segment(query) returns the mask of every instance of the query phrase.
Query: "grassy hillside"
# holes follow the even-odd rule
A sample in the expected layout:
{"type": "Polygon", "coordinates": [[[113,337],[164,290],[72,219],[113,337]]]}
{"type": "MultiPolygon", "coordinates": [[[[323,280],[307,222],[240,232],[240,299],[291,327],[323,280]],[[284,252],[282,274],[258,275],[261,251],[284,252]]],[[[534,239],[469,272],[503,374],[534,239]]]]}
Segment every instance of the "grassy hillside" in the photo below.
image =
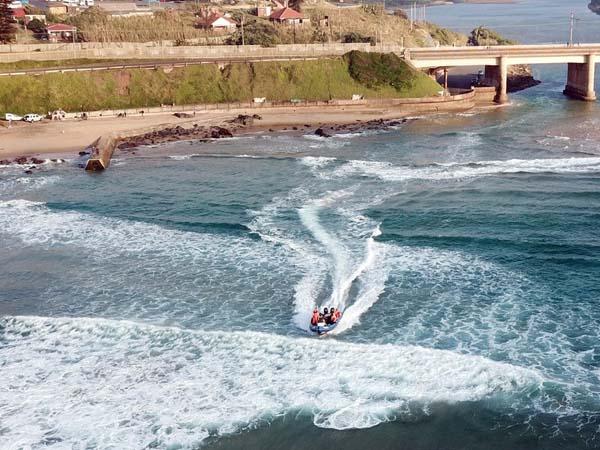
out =
{"type": "Polygon", "coordinates": [[[106,109],[137,108],[173,103],[178,104],[213,103],[249,101],[254,97],[265,97],[271,101],[288,101],[294,98],[308,100],[350,99],[353,94],[361,94],[368,98],[420,97],[434,94],[442,88],[427,76],[411,68],[399,58],[393,55],[364,54],[359,52],[353,52],[343,57],[316,61],[243,63],[231,64],[222,69],[211,64],[166,70],[129,70],[83,73],[60,73],[37,76],[0,77],[0,112],[27,113],[31,112],[44,113],[60,108],[69,111],[85,111],[106,109]]]}

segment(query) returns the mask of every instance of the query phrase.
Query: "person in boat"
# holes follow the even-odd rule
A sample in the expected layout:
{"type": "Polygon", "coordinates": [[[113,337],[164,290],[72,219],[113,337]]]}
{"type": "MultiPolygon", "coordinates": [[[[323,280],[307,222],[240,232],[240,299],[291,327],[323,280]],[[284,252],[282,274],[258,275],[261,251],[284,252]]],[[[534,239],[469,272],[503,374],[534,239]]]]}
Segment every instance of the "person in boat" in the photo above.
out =
{"type": "Polygon", "coordinates": [[[339,319],[341,315],[340,311],[338,310],[334,307],[332,307],[330,313],[331,317],[330,320],[330,324],[332,324],[336,323],[339,319]]]}
{"type": "Polygon", "coordinates": [[[323,320],[325,323],[326,324],[330,324],[331,320],[331,314],[328,308],[326,306],[324,309],[323,316],[323,320]]]}
{"type": "Polygon", "coordinates": [[[313,311],[313,313],[311,319],[311,325],[315,326],[318,325],[321,315],[317,307],[313,311]]]}

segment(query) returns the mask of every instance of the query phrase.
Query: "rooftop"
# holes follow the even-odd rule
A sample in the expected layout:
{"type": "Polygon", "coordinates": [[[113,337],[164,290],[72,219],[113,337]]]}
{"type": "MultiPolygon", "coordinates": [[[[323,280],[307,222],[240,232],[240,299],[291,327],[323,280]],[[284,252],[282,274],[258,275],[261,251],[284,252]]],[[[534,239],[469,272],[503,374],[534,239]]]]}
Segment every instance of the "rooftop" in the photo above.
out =
{"type": "Polygon", "coordinates": [[[285,8],[278,9],[271,14],[268,18],[275,20],[287,20],[302,19],[305,17],[297,11],[289,7],[283,7],[285,8]]]}

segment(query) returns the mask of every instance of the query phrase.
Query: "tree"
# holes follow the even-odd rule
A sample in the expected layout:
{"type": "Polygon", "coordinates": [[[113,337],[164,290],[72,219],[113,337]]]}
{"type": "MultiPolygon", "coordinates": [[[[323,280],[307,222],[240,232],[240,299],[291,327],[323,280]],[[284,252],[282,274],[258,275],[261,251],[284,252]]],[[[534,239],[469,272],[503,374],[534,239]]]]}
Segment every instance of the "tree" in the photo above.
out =
{"type": "Polygon", "coordinates": [[[12,0],[0,0],[0,43],[6,44],[11,42],[14,40],[16,31],[15,24],[12,13],[12,10],[9,6],[12,0]]]}
{"type": "MultiPolygon", "coordinates": [[[[280,40],[276,28],[271,24],[267,22],[257,20],[249,22],[244,26],[244,44],[249,45],[259,45],[265,47],[271,47],[280,43],[280,40]]],[[[236,32],[227,38],[226,44],[231,45],[242,45],[242,38],[241,29],[238,29],[236,32]]]]}
{"type": "Polygon", "coordinates": [[[45,35],[46,31],[46,27],[45,23],[38,19],[32,19],[27,25],[27,29],[28,29],[33,32],[36,38],[41,38],[41,36],[45,35]]]}

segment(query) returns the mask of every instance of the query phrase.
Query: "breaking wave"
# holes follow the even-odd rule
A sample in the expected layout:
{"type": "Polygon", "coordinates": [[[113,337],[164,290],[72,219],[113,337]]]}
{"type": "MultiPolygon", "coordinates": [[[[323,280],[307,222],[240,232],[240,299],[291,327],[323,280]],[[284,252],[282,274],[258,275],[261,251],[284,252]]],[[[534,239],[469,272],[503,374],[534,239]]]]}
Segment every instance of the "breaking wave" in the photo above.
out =
{"type": "Polygon", "coordinates": [[[483,161],[468,163],[461,163],[435,164],[423,166],[400,166],[387,162],[353,160],[340,167],[334,172],[334,176],[343,177],[354,174],[377,177],[383,180],[390,181],[435,180],[453,180],[494,175],[528,173],[556,173],[560,174],[581,173],[600,173],[600,158],[591,157],[589,158],[571,158],[523,160],[515,159],[503,161],[483,161]]]}
{"type": "Polygon", "coordinates": [[[426,414],[431,403],[453,403],[495,398],[500,405],[507,394],[525,401],[538,390],[542,379],[536,372],[483,358],[411,346],[371,345],[337,343],[334,363],[322,371],[321,356],[329,351],[329,344],[321,340],[292,338],[253,332],[202,332],[137,324],[130,322],[80,318],[5,317],[0,320],[1,351],[5,361],[0,367],[0,373],[5,389],[0,390],[0,409],[3,419],[3,438],[19,447],[43,445],[136,448],[194,448],[211,436],[223,435],[257,426],[276,417],[292,412],[311,417],[316,426],[334,429],[356,429],[371,427],[386,421],[418,418],[426,414]]]}

